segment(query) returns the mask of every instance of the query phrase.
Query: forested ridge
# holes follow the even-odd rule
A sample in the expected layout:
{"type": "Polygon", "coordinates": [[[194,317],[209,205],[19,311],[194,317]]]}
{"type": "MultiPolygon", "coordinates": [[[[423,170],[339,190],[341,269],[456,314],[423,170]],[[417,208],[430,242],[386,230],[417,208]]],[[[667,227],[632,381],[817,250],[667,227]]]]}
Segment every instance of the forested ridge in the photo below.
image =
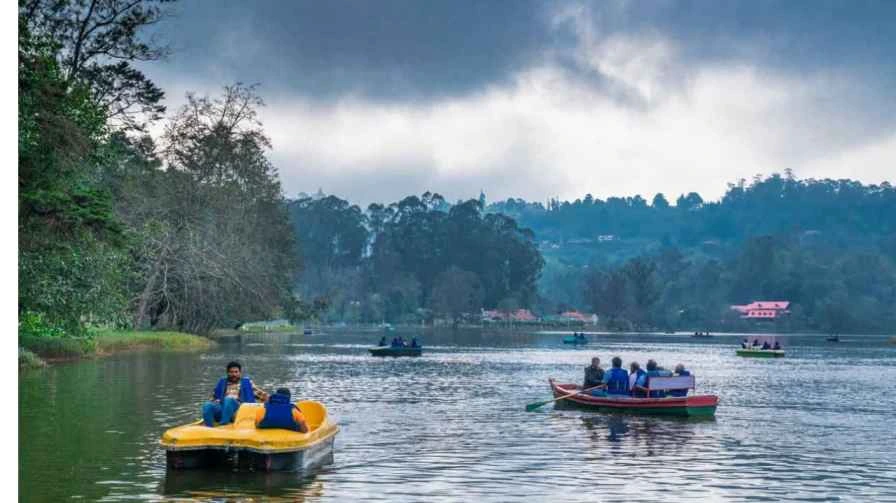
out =
{"type": "Polygon", "coordinates": [[[571,309],[600,314],[604,328],[632,330],[806,330],[832,332],[890,332],[896,327],[896,191],[888,182],[869,186],[853,180],[800,180],[789,171],[731,184],[720,201],[706,201],[697,193],[682,194],[671,204],[659,193],[650,202],[639,196],[601,200],[588,195],[576,201],[549,200],[546,204],[515,199],[485,204],[485,197],[449,204],[440,196],[429,193],[389,205],[373,204],[366,211],[335,196],[306,197],[290,202],[290,211],[303,247],[306,267],[301,286],[304,296],[319,299],[324,319],[350,321],[419,321],[441,316],[451,319],[486,308],[529,308],[542,317],[571,309]],[[742,321],[728,306],[758,300],[790,300],[791,315],[773,324],[742,321]],[[514,245],[526,252],[504,254],[526,280],[515,282],[512,271],[488,260],[490,252],[514,245]],[[468,222],[495,222],[496,217],[512,226],[513,232],[503,237],[468,222]],[[404,207],[420,205],[426,218],[415,220],[395,218],[404,207]],[[498,293],[484,294],[486,284],[508,285],[498,293]],[[385,256],[396,256],[389,269],[383,266],[385,256]],[[315,230],[297,223],[315,221],[315,230]],[[388,251],[400,244],[400,253],[388,251]]]}

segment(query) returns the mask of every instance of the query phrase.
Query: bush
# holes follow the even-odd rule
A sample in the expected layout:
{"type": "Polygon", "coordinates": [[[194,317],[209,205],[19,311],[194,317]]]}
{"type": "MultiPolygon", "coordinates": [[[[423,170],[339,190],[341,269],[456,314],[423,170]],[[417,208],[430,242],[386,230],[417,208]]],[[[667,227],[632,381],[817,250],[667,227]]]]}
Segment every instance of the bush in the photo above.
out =
{"type": "Polygon", "coordinates": [[[20,315],[18,330],[19,334],[19,343],[22,348],[41,356],[53,358],[80,356],[92,352],[95,347],[95,342],[89,337],[69,337],[62,328],[46,321],[42,313],[27,311],[20,315]]]}
{"type": "Polygon", "coordinates": [[[32,352],[19,346],[18,355],[19,369],[27,369],[40,368],[46,366],[45,362],[32,352]]]}

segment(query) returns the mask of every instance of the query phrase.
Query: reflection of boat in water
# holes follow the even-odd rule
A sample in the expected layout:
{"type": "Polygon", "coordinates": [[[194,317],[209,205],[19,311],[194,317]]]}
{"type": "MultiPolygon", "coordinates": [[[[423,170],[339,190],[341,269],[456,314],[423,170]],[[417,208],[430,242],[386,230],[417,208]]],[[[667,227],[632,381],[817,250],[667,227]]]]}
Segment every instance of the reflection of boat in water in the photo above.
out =
{"type": "Polygon", "coordinates": [[[412,357],[421,356],[422,352],[422,347],[396,346],[379,346],[381,347],[369,348],[368,351],[374,356],[390,356],[395,357],[408,356],[412,357]]]}
{"type": "Polygon", "coordinates": [[[167,470],[160,489],[163,494],[179,501],[187,498],[203,501],[251,501],[255,500],[300,502],[309,499],[318,500],[324,494],[324,485],[314,474],[308,475],[290,472],[236,472],[223,470],[167,470]]]}
{"type": "Polygon", "coordinates": [[[252,470],[275,471],[307,471],[333,462],[333,444],[339,428],[329,420],[326,408],[318,402],[307,400],[298,403],[309,427],[308,434],[285,429],[260,429],[255,426],[256,411],[262,404],[241,404],[233,423],[214,427],[206,427],[200,421],[170,429],[164,433],[160,441],[161,446],[166,449],[168,467],[174,469],[184,469],[227,466],[252,470]]]}
{"type": "MultiPolygon", "coordinates": [[[[714,395],[693,395],[681,397],[667,397],[659,398],[633,397],[625,395],[612,395],[596,396],[586,393],[577,393],[558,401],[588,409],[606,412],[617,412],[633,414],[680,416],[713,416],[718,404],[718,397],[714,395]]],[[[555,398],[567,395],[581,388],[575,384],[560,384],[549,378],[550,385],[555,398]]],[[[680,379],[680,377],[664,378],[665,379],[680,379]]]]}

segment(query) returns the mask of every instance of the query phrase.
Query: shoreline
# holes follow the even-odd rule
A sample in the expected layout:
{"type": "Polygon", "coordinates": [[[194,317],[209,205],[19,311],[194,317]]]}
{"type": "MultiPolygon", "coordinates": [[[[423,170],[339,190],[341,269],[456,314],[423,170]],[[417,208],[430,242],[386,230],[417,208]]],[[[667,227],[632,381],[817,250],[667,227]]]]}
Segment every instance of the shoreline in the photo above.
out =
{"type": "Polygon", "coordinates": [[[215,342],[209,338],[197,335],[171,331],[154,331],[110,330],[97,330],[94,336],[87,338],[53,337],[33,337],[19,340],[19,371],[42,368],[52,364],[64,363],[89,358],[99,358],[121,353],[159,349],[176,351],[195,350],[206,350],[214,346],[215,342]]]}

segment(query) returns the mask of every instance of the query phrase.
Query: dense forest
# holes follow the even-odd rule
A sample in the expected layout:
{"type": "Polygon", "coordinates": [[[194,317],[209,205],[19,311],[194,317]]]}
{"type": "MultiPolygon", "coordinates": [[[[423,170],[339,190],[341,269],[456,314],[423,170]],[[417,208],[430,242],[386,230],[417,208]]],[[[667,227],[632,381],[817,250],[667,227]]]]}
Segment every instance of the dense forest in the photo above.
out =
{"type": "Polygon", "coordinates": [[[256,116],[263,103],[254,88],[237,84],[225,87],[218,97],[189,95],[183,108],[169,115],[161,104],[164,93],[133,64],[166,56],[168,49],[142,36],[145,28],[164,20],[163,4],[155,2],[33,0],[20,2],[18,44],[19,339],[47,337],[91,337],[91,327],[168,328],[200,334],[244,320],[273,317],[297,306],[290,292],[300,265],[278,176],[267,156],[271,145],[256,116]],[[164,134],[155,140],[147,134],[148,126],[163,120],[164,134]]]}
{"type": "Polygon", "coordinates": [[[307,197],[290,203],[290,213],[303,248],[306,267],[300,287],[304,296],[326,306],[324,319],[350,321],[412,321],[442,315],[455,320],[478,309],[526,307],[543,316],[572,309],[599,314],[604,328],[631,330],[806,330],[836,332],[888,332],[896,327],[896,192],[889,184],[866,185],[850,180],[800,180],[787,172],[731,184],[719,202],[706,202],[696,192],[679,196],[673,205],[660,193],[649,203],[639,196],[601,200],[589,196],[573,202],[552,200],[544,204],[515,199],[485,205],[485,198],[448,204],[438,195],[426,194],[386,206],[373,204],[366,211],[334,196],[307,197]],[[757,300],[791,300],[791,314],[773,325],[743,321],[728,306],[757,300]],[[507,265],[493,259],[496,251],[508,259],[507,265]],[[415,219],[403,216],[414,207],[415,219]]]}
{"type": "Polygon", "coordinates": [[[536,282],[543,264],[531,231],[520,228],[514,220],[502,214],[484,212],[481,201],[469,200],[450,205],[438,194],[425,193],[421,197],[411,196],[389,205],[371,204],[366,211],[334,196],[304,198],[290,202],[289,207],[298,240],[302,243],[305,271],[298,286],[303,298],[317,300],[317,305],[327,307],[319,314],[326,320],[359,322],[430,322],[435,315],[444,315],[458,322],[464,313],[478,313],[483,306],[511,308],[531,306],[536,300],[536,282]]]}

